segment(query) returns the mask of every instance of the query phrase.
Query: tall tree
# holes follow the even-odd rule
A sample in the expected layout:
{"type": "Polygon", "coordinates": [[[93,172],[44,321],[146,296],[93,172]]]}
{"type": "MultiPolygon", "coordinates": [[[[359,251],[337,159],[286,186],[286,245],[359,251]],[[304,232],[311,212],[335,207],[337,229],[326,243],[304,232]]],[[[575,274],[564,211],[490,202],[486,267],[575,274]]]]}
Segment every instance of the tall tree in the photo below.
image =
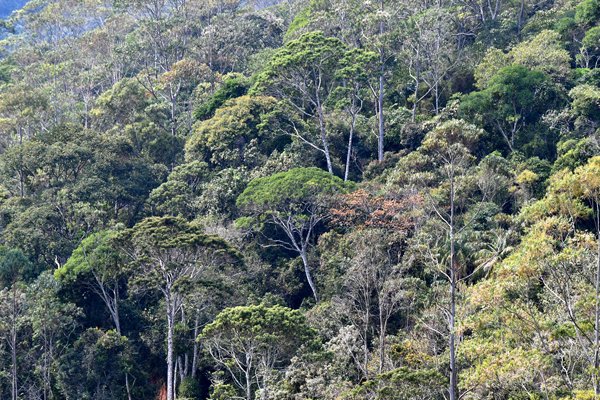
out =
{"type": "Polygon", "coordinates": [[[327,210],[325,196],[348,191],[352,186],[344,182],[339,178],[313,167],[314,168],[296,168],[266,177],[254,179],[237,199],[237,204],[248,216],[238,220],[240,225],[250,225],[260,230],[264,224],[272,224],[283,231],[285,240],[275,236],[269,239],[272,244],[297,253],[302,259],[305,275],[315,300],[318,301],[317,288],[313,280],[308,258],[310,246],[315,236],[317,226],[329,217],[327,210]]]}
{"type": "Polygon", "coordinates": [[[280,306],[255,305],[251,306],[229,308],[222,311],[213,322],[207,325],[198,338],[218,365],[227,370],[235,385],[243,391],[245,400],[254,400],[254,388],[259,389],[260,399],[267,399],[274,372],[287,364],[301,347],[309,347],[315,339],[315,332],[308,326],[304,317],[299,311],[280,306]]]}
{"type": "Polygon", "coordinates": [[[183,305],[185,288],[191,284],[197,284],[202,275],[207,269],[220,268],[237,261],[239,254],[222,239],[216,236],[204,234],[199,226],[188,222],[180,217],[165,216],[144,219],[132,228],[123,233],[127,243],[125,251],[133,263],[136,284],[141,287],[154,289],[162,294],[165,305],[165,315],[167,322],[167,355],[166,359],[167,369],[167,400],[175,400],[174,374],[174,339],[176,316],[183,305]]]}
{"type": "Polygon", "coordinates": [[[328,171],[333,174],[333,166],[327,129],[325,103],[335,87],[338,83],[335,74],[345,49],[343,43],[337,38],[327,37],[321,32],[311,32],[289,42],[275,53],[263,72],[259,76],[256,88],[285,100],[303,116],[309,119],[315,119],[317,123],[320,141],[319,146],[299,132],[294,133],[298,138],[324,154],[328,171]]]}
{"type": "MultiPolygon", "coordinates": [[[[64,265],[57,269],[54,274],[57,279],[64,284],[72,283],[79,279],[87,280],[86,275],[91,275],[91,279],[85,284],[102,300],[112,319],[113,324],[118,335],[123,336],[120,311],[122,295],[126,272],[124,265],[123,255],[119,252],[115,242],[117,231],[104,231],[87,236],[75,250],[64,265]]],[[[128,373],[125,373],[125,382],[128,399],[131,400],[131,391],[128,373]]]]}
{"type": "Polygon", "coordinates": [[[430,245],[426,245],[427,252],[432,255],[431,259],[434,266],[447,281],[449,288],[448,303],[445,312],[447,319],[450,382],[448,389],[449,399],[454,400],[459,399],[457,349],[457,293],[460,282],[465,280],[468,276],[459,259],[457,245],[460,235],[468,226],[470,220],[463,215],[466,203],[470,200],[465,196],[471,196],[463,189],[465,178],[472,173],[472,167],[475,159],[471,150],[483,132],[474,126],[460,120],[449,120],[437,126],[424,139],[421,150],[433,167],[441,186],[433,189],[427,196],[430,209],[434,218],[440,221],[439,227],[447,234],[443,241],[443,247],[442,255],[435,255],[435,248],[430,245]]]}

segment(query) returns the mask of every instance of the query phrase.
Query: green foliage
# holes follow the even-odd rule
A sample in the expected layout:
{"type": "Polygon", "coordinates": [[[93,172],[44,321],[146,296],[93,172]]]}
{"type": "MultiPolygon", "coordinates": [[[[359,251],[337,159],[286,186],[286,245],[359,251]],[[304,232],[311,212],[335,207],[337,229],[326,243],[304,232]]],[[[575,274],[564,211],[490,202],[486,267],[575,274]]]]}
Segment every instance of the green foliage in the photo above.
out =
{"type": "MultiPolygon", "coordinates": [[[[319,68],[330,68],[334,69],[342,54],[344,46],[339,39],[332,37],[327,37],[321,32],[316,31],[303,34],[300,38],[288,42],[279,50],[274,54],[267,67],[259,76],[255,85],[254,90],[273,84],[272,80],[287,70],[310,70],[311,66],[317,63],[319,68]]],[[[290,90],[295,90],[291,86],[290,90]]]]}
{"type": "Polygon", "coordinates": [[[93,234],[85,238],[77,248],[73,252],[71,256],[65,264],[54,271],[54,276],[58,281],[66,283],[72,283],[82,276],[91,272],[92,270],[97,271],[99,277],[103,279],[113,279],[119,276],[121,264],[123,263],[122,256],[118,251],[116,247],[116,242],[117,232],[113,231],[102,231],[93,234]]]}
{"type": "Polygon", "coordinates": [[[226,102],[222,107],[218,109],[213,117],[198,124],[186,145],[186,160],[201,160],[206,162],[214,168],[218,167],[222,168],[246,166],[252,168],[263,164],[271,153],[276,150],[281,150],[289,141],[289,137],[271,129],[275,122],[278,104],[274,98],[268,97],[259,97],[241,96],[226,102]]]}
{"type": "Polygon", "coordinates": [[[119,335],[114,331],[103,331],[97,328],[90,328],[81,334],[73,346],[73,351],[68,353],[63,356],[59,365],[59,387],[65,392],[76,398],[84,399],[91,398],[102,400],[106,400],[125,395],[123,375],[131,366],[131,348],[127,338],[119,335]]]}
{"type": "Polygon", "coordinates": [[[596,22],[600,14],[600,5],[597,0],[582,0],[576,7],[575,20],[578,24],[585,25],[589,26],[596,22]]]}
{"type": "Polygon", "coordinates": [[[191,377],[186,377],[180,382],[178,390],[178,397],[182,399],[192,400],[196,400],[200,399],[201,391],[200,385],[197,380],[191,377]]]}
{"type": "Polygon", "coordinates": [[[246,94],[250,86],[249,80],[241,74],[231,74],[224,79],[222,84],[209,99],[194,110],[194,119],[201,120],[207,119],[213,116],[216,110],[223,106],[227,100],[234,99],[246,94]]]}
{"type": "Polygon", "coordinates": [[[279,207],[294,207],[314,200],[319,196],[328,194],[343,193],[352,188],[352,183],[344,183],[341,179],[318,168],[295,168],[288,171],[277,173],[271,176],[254,179],[237,199],[237,206],[242,207],[256,207],[262,209],[267,213],[275,210],[279,207]]]}
{"type": "Polygon", "coordinates": [[[11,249],[4,247],[0,247],[0,287],[5,288],[10,287],[19,281],[24,280],[30,280],[36,276],[33,276],[34,270],[33,266],[20,249],[11,249]]]}
{"type": "Polygon", "coordinates": [[[236,397],[237,395],[235,388],[232,385],[219,382],[211,386],[211,394],[208,400],[228,400],[236,397]]]}
{"type": "Polygon", "coordinates": [[[309,345],[314,336],[314,331],[307,326],[305,319],[301,312],[277,305],[272,306],[254,305],[255,306],[236,307],[223,310],[215,319],[215,320],[204,328],[198,340],[207,341],[214,340],[241,346],[247,343],[254,343],[260,351],[268,351],[272,349],[278,349],[281,355],[290,358],[301,345],[309,345]]]}
{"type": "Polygon", "coordinates": [[[597,0],[565,1],[430,2],[341,0],[281,1],[196,0],[174,1],[32,0],[0,25],[0,399],[148,399],[165,397],[163,387],[176,385],[177,398],[294,400],[303,399],[444,399],[448,395],[449,360],[456,355],[457,399],[592,399],[600,389],[597,343],[598,216],[600,212],[600,6],[597,0]],[[382,129],[385,156],[376,157],[382,129]],[[167,386],[165,369],[177,375],[167,386]],[[354,183],[339,179],[343,170],[354,183]]]}
{"type": "Polygon", "coordinates": [[[541,149],[538,145],[533,129],[540,118],[547,110],[558,106],[561,102],[560,94],[543,72],[529,70],[521,65],[513,65],[499,70],[490,80],[486,88],[463,97],[460,107],[462,112],[475,121],[480,121],[489,132],[493,132],[498,136],[490,138],[497,147],[503,139],[511,151],[522,149],[547,155],[552,149],[541,149]]]}
{"type": "Polygon", "coordinates": [[[569,92],[569,96],[572,98],[571,107],[575,115],[593,119],[597,119],[600,112],[600,88],[590,85],[580,85],[575,87],[569,92]]]}
{"type": "Polygon", "coordinates": [[[445,377],[438,371],[432,368],[424,369],[413,369],[406,367],[401,367],[379,375],[372,380],[363,383],[358,387],[354,389],[343,398],[350,399],[362,399],[367,397],[379,400],[412,399],[437,399],[442,395],[445,382],[445,377]]]}

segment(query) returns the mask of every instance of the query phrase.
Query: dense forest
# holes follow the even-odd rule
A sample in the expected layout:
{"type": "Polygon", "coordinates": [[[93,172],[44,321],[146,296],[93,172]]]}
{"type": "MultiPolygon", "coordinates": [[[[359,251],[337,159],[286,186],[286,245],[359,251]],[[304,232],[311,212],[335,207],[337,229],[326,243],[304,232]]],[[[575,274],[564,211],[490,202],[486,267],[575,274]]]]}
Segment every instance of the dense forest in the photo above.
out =
{"type": "Polygon", "coordinates": [[[32,0],[1,22],[0,67],[0,398],[14,400],[202,399],[287,400],[525,399],[588,400],[600,398],[600,1],[594,0],[32,0]]]}

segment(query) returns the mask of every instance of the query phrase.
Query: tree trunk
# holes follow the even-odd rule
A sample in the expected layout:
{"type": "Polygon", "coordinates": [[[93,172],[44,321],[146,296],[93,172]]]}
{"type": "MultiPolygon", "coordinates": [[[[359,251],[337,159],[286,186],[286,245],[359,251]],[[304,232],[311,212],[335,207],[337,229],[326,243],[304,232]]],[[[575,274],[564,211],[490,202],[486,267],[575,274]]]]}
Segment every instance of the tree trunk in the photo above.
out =
{"type": "MultiPolygon", "coordinates": [[[[384,153],[384,136],[385,132],[384,127],[384,112],[383,108],[384,98],[384,81],[385,65],[384,67],[385,58],[383,45],[381,42],[380,47],[380,68],[379,83],[378,106],[379,115],[378,122],[378,161],[381,162],[383,161],[384,153]]],[[[382,19],[379,24],[379,33],[381,37],[384,32],[384,22],[382,19]]],[[[382,18],[384,13],[384,2],[385,1],[381,0],[380,5],[381,6],[382,18]]]]}
{"type": "Polygon", "coordinates": [[[383,371],[385,366],[385,352],[386,338],[387,322],[383,314],[383,312],[380,308],[379,315],[380,324],[379,331],[380,329],[379,336],[379,357],[380,359],[379,364],[379,368],[378,372],[380,375],[383,371]]]}
{"type": "Polygon", "coordinates": [[[597,248],[597,260],[595,282],[595,316],[594,335],[595,333],[594,342],[594,365],[593,380],[594,392],[596,396],[600,395],[600,316],[600,205],[597,201],[595,204],[596,220],[597,248]]]}
{"type": "Polygon", "coordinates": [[[449,400],[457,400],[457,378],[458,380],[456,361],[456,345],[455,328],[456,306],[456,293],[457,281],[455,261],[455,243],[454,220],[454,176],[451,176],[450,185],[450,219],[449,228],[450,250],[450,304],[449,327],[450,334],[449,339],[450,367],[449,400]]]}
{"type": "Polygon", "coordinates": [[[319,302],[318,298],[316,286],[313,281],[309,268],[308,259],[306,251],[306,249],[302,249],[301,254],[301,259],[302,259],[306,277],[316,302],[319,302]]]}
{"type": "Polygon", "coordinates": [[[174,359],[173,361],[174,333],[174,322],[175,314],[173,305],[170,296],[166,296],[167,318],[167,361],[167,400],[174,400],[174,389],[173,385],[174,381],[173,367],[174,359]]]}
{"type": "Polygon", "coordinates": [[[194,339],[192,359],[191,373],[191,377],[195,379],[197,366],[198,350],[198,343],[197,339],[199,334],[199,319],[198,312],[196,312],[194,330],[194,339]]]}
{"type": "Polygon", "coordinates": [[[17,365],[17,328],[16,315],[17,311],[16,298],[16,284],[17,283],[13,282],[12,299],[12,305],[11,348],[11,392],[12,400],[17,400],[18,394],[18,388],[17,365]]]}
{"type": "Polygon", "coordinates": [[[356,122],[356,115],[353,111],[352,116],[352,118],[348,142],[348,146],[346,158],[346,162],[344,176],[344,181],[348,180],[350,162],[353,143],[353,138],[356,122]]]}
{"type": "Polygon", "coordinates": [[[333,174],[333,170],[332,165],[329,148],[328,140],[326,134],[326,130],[324,116],[320,100],[317,100],[317,110],[319,122],[319,126],[321,139],[323,147],[323,151],[325,155],[328,171],[329,173],[333,174]]]}
{"type": "Polygon", "coordinates": [[[252,400],[252,381],[250,372],[251,370],[251,360],[249,354],[246,354],[246,368],[244,372],[245,373],[246,387],[246,400],[252,400]]]}
{"type": "Polygon", "coordinates": [[[23,141],[23,131],[21,126],[18,127],[19,139],[19,187],[20,197],[23,198],[24,196],[24,172],[23,163],[24,165],[23,156],[23,147],[22,149],[23,141]]]}
{"type": "Polygon", "coordinates": [[[384,70],[383,64],[381,68],[381,73],[379,79],[379,84],[378,107],[379,114],[378,123],[378,161],[382,163],[384,156],[384,133],[385,135],[384,126],[384,113],[383,109],[384,95],[384,78],[383,74],[384,70]]]}

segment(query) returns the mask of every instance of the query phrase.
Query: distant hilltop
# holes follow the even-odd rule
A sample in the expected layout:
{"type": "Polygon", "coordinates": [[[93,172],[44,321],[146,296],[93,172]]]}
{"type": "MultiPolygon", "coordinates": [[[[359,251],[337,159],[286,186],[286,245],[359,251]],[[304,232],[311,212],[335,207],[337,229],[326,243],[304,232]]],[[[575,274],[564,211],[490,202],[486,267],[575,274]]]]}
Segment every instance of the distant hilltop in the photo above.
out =
{"type": "Polygon", "coordinates": [[[18,9],[22,7],[26,4],[28,0],[0,0],[0,19],[3,19],[9,16],[13,11],[18,9]]]}

